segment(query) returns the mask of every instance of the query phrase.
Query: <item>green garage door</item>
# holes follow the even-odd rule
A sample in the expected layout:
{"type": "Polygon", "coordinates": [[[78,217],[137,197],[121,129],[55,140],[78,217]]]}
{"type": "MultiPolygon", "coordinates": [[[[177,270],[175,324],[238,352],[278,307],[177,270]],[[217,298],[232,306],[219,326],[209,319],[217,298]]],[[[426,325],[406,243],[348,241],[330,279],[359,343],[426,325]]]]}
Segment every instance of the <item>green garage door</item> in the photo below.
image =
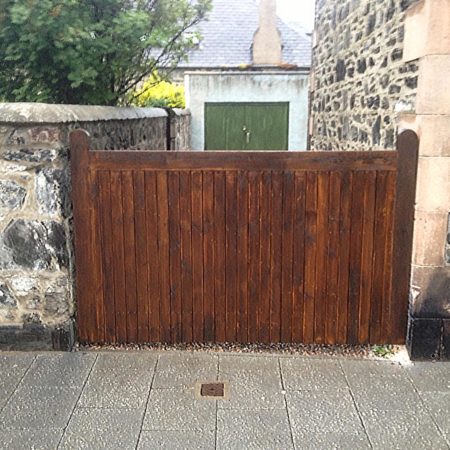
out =
{"type": "Polygon", "coordinates": [[[205,150],[288,150],[289,118],[289,103],[205,103],[205,150]]]}

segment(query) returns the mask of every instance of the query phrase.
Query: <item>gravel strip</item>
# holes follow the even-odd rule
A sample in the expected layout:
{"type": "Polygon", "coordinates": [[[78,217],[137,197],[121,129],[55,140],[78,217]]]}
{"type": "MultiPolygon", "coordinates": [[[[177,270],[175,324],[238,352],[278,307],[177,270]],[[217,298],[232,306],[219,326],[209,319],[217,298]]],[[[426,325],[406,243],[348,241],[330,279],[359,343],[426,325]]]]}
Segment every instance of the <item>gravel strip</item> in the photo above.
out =
{"type": "Polygon", "coordinates": [[[226,353],[262,354],[285,355],[313,356],[340,357],[349,357],[359,359],[365,359],[388,360],[398,361],[398,355],[406,353],[405,346],[374,346],[366,345],[362,346],[340,345],[316,345],[294,344],[238,344],[232,343],[216,344],[200,343],[178,344],[166,344],[156,343],[154,344],[124,344],[102,345],[82,345],[78,344],[74,347],[74,351],[160,351],[174,351],[201,352],[226,353]]]}

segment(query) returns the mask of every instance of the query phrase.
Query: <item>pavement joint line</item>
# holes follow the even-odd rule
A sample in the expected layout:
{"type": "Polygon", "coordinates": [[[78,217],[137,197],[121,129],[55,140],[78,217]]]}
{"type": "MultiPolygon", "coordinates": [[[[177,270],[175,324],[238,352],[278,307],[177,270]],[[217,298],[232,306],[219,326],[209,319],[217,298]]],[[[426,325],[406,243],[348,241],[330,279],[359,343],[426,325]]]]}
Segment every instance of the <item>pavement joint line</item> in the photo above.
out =
{"type": "Polygon", "coordinates": [[[97,354],[88,373],[80,390],[79,396],[78,397],[72,410],[66,425],[63,429],[63,432],[58,442],[57,446],[57,450],[59,450],[65,435],[68,427],[75,411],[79,402],[86,385],[97,362],[98,360],[99,355],[97,354]]]}
{"type": "Polygon", "coordinates": [[[414,390],[418,396],[426,412],[431,419],[447,446],[450,450],[450,444],[448,441],[447,435],[446,435],[436,421],[433,414],[431,412],[419,391],[413,379],[405,368],[401,368],[405,371],[406,375],[410,381],[414,390]]]}
{"type": "Polygon", "coordinates": [[[341,361],[339,361],[339,367],[343,374],[351,397],[361,425],[368,440],[371,449],[375,448],[374,447],[361,415],[361,414],[352,389],[348,380],[347,375],[342,365],[341,361]]]}
{"type": "MultiPolygon", "coordinates": [[[[219,404],[218,400],[215,400],[216,405],[215,412],[215,443],[214,448],[217,449],[218,439],[218,416],[219,404]]],[[[220,355],[218,355],[217,358],[217,368],[216,381],[219,381],[220,377],[220,355]]]]}
{"type": "Polygon", "coordinates": [[[144,422],[147,411],[148,406],[150,397],[153,387],[154,381],[156,377],[157,370],[158,364],[160,360],[160,356],[158,353],[154,367],[153,374],[151,381],[150,386],[145,404],[141,421],[138,438],[136,443],[135,450],[137,450],[138,449],[142,434],[144,422]]]}
{"type": "Polygon", "coordinates": [[[0,408],[0,415],[6,407],[12,397],[19,387],[25,377],[28,373],[37,358],[37,355],[35,355],[26,369],[18,382],[7,399],[2,408],[0,408]]]}
{"type": "Polygon", "coordinates": [[[291,421],[288,405],[287,400],[287,393],[284,381],[280,358],[278,358],[277,362],[280,376],[281,384],[282,389],[284,393],[284,400],[285,408],[287,415],[288,422],[289,426],[291,441],[294,450],[296,448],[294,439],[293,435],[293,431],[291,421]]]}

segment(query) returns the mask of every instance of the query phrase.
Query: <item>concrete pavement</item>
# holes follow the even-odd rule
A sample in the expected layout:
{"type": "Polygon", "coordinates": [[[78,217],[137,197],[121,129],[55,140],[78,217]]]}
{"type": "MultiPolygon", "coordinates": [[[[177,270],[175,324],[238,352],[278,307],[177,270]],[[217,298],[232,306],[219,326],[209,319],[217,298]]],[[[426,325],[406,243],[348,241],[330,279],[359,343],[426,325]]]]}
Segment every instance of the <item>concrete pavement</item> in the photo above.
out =
{"type": "Polygon", "coordinates": [[[0,353],[0,449],[276,449],[450,449],[450,363],[417,363],[405,367],[391,362],[338,357],[334,358],[209,352],[143,351],[139,352],[0,353]],[[218,400],[199,396],[199,382],[222,381],[226,383],[226,398],[218,400]]]}

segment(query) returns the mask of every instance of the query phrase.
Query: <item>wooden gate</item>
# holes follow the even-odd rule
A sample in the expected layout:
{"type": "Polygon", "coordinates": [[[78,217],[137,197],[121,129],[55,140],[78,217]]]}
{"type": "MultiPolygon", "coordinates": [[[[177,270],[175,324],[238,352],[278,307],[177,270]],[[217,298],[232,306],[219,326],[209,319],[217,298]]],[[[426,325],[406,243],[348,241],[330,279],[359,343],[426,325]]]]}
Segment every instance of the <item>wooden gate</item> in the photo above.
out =
{"type": "Polygon", "coordinates": [[[398,151],[349,152],[179,152],[131,151],[89,151],[89,137],[82,131],[74,131],[71,140],[79,340],[92,343],[199,342],[276,342],[372,344],[403,344],[406,335],[415,184],[418,142],[414,132],[404,132],[399,139],[398,151]]]}

